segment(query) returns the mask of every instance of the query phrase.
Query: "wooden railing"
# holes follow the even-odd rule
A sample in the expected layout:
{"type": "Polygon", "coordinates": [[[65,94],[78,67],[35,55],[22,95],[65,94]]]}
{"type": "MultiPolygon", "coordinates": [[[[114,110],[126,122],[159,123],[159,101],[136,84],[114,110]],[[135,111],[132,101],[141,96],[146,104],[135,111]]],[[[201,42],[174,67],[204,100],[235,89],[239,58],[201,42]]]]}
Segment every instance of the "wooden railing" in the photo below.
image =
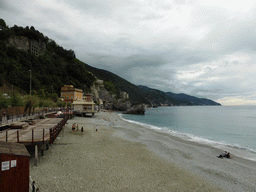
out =
{"type": "Polygon", "coordinates": [[[50,144],[52,144],[62,129],[65,125],[68,119],[68,115],[66,115],[63,120],[60,121],[55,127],[50,129],[50,144]]]}
{"type": "MultiPolygon", "coordinates": [[[[49,142],[51,144],[53,143],[60,132],[65,125],[68,119],[68,115],[64,115],[66,116],[56,125],[52,128],[40,129],[41,128],[32,129],[28,131],[24,130],[9,130],[5,131],[5,141],[8,142],[13,142],[22,143],[20,142],[30,143],[32,144],[36,142],[42,142],[42,144],[45,144],[45,142],[49,142]],[[20,132],[22,131],[23,133],[21,134],[20,132]]],[[[3,140],[4,135],[2,135],[2,139],[0,139],[1,140],[3,141],[4,139],[3,140]]]]}

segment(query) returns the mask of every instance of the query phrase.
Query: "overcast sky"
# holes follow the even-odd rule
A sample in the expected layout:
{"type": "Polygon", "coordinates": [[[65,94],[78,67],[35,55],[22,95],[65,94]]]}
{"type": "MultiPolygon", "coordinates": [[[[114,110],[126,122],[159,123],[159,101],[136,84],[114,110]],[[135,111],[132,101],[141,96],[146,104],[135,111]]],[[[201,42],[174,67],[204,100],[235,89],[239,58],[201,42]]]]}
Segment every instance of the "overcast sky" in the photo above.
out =
{"type": "Polygon", "coordinates": [[[167,92],[184,93],[195,96],[208,98],[225,105],[239,105],[256,104],[256,86],[255,82],[256,70],[256,4],[254,0],[149,0],[63,0],[0,0],[0,18],[4,19],[9,27],[16,25],[24,27],[33,26],[38,30],[64,48],[74,50],[78,59],[92,66],[112,72],[136,85],[143,85],[167,92]]]}

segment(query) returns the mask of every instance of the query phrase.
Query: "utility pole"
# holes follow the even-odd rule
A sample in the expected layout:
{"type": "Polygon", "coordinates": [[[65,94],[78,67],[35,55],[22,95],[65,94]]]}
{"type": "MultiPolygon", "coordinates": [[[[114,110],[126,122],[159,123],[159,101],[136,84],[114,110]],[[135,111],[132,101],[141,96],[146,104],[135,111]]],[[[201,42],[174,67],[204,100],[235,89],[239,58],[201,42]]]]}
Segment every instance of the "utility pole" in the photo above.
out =
{"type": "Polygon", "coordinates": [[[30,72],[30,98],[31,96],[31,70],[29,70],[30,72]]]}

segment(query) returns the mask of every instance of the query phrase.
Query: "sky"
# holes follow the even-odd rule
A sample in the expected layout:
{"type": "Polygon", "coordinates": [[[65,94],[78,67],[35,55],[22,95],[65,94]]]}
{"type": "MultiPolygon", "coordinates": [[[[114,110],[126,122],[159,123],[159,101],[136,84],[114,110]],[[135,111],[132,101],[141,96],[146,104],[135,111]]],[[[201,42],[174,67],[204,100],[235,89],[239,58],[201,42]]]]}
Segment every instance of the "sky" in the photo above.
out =
{"type": "Polygon", "coordinates": [[[33,26],[38,30],[64,48],[74,50],[78,59],[94,67],[107,70],[123,78],[136,85],[143,85],[166,92],[183,93],[198,97],[211,99],[224,105],[256,105],[256,87],[255,83],[256,69],[256,1],[252,0],[142,0],[111,0],[107,1],[97,0],[0,0],[0,18],[4,19],[7,25],[11,27],[15,25],[24,27],[33,26]]]}

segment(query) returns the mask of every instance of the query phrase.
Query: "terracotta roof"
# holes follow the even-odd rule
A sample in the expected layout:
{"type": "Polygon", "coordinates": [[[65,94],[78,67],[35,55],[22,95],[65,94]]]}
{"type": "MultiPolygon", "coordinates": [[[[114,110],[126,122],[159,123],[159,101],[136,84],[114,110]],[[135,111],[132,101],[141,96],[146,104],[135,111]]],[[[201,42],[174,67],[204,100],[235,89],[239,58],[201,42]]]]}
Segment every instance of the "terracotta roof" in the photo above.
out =
{"type": "Polygon", "coordinates": [[[8,154],[13,155],[26,156],[30,156],[30,155],[26,148],[23,144],[17,143],[4,142],[0,141],[0,154],[8,154]]]}

